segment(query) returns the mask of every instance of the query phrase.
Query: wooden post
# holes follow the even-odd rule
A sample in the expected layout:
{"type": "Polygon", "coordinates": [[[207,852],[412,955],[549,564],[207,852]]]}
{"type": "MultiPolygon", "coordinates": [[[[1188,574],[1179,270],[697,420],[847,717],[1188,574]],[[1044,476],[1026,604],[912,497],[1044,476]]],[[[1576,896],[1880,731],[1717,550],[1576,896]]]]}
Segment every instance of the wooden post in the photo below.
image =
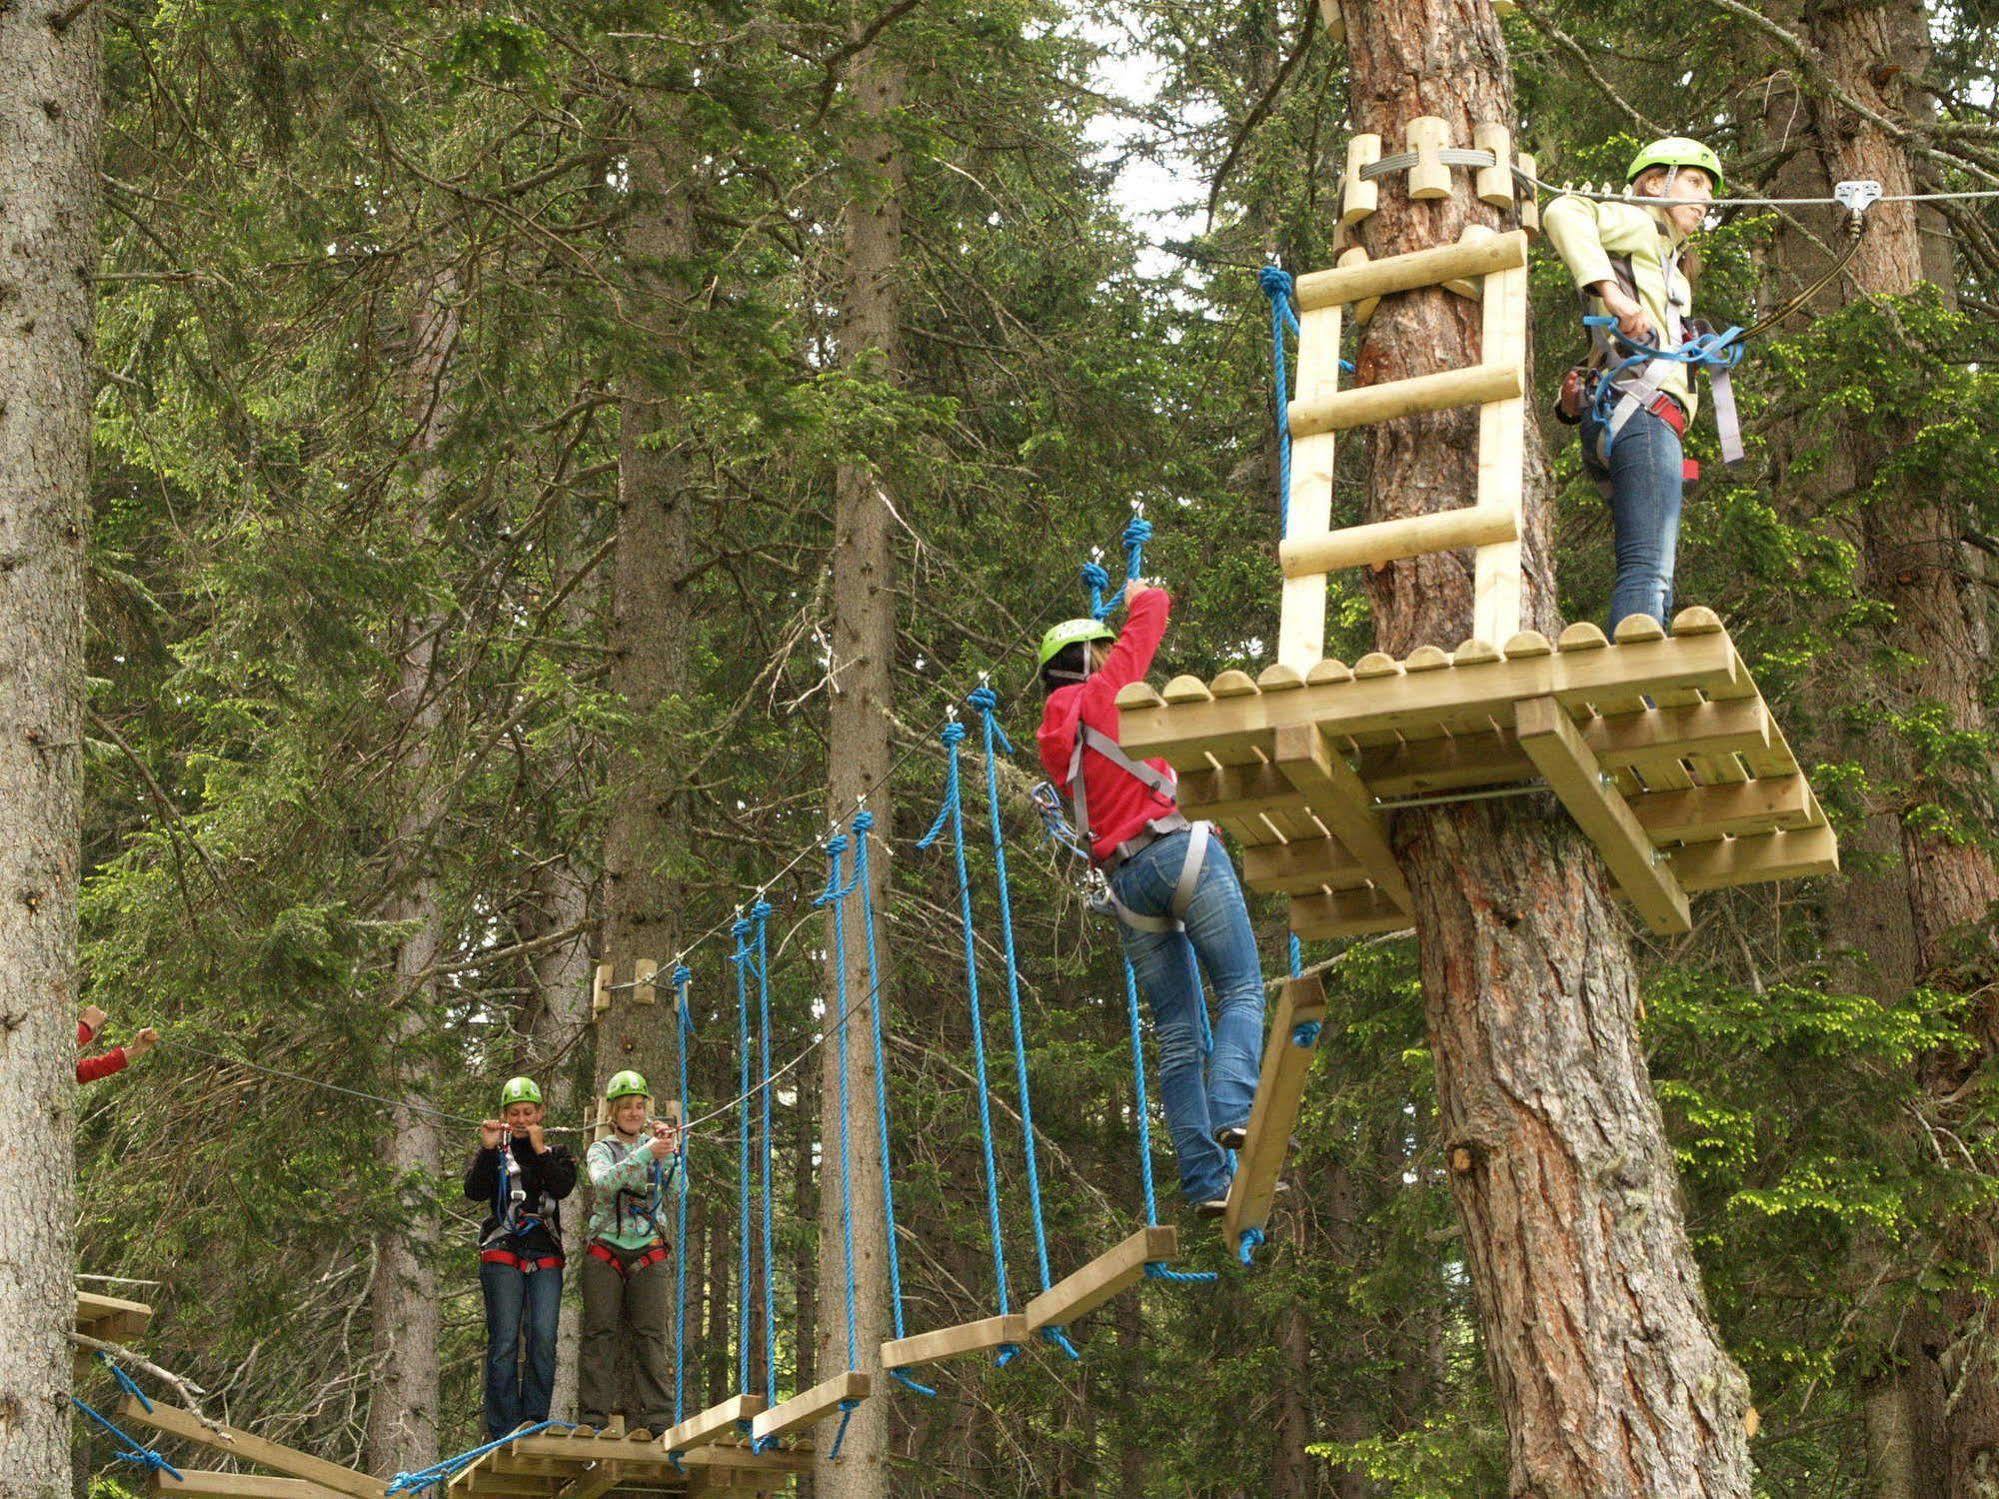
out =
{"type": "MultiPolygon", "coordinates": [[[[1286,539],[1324,536],[1330,527],[1336,439],[1330,430],[1293,440],[1286,539]]],[[[1324,656],[1327,580],[1322,575],[1286,579],[1282,584],[1277,662],[1304,674],[1324,656]]],[[[1295,398],[1313,401],[1333,398],[1338,390],[1343,312],[1337,304],[1301,312],[1295,398]]]]}
{"type": "MultiPolygon", "coordinates": [[[[1479,546],[1475,556],[1472,638],[1497,644],[1518,633],[1522,623],[1522,553],[1520,536],[1524,534],[1523,485],[1525,409],[1524,389],[1519,394],[1481,406],[1475,509],[1505,511],[1513,517],[1513,539],[1479,546]]],[[[1482,361],[1525,367],[1528,272],[1524,264],[1486,276],[1482,323],[1482,361]]]]}

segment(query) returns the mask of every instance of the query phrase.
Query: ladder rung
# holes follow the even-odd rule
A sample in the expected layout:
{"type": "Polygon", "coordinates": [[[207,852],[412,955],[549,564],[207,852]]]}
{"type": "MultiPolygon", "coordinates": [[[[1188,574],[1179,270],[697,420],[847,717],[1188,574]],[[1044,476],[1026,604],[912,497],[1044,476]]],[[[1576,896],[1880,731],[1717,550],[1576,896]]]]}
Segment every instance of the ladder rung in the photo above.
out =
{"type": "Polygon", "coordinates": [[[1287,540],[1280,544],[1280,560],[1285,578],[1309,577],[1346,568],[1377,565],[1403,558],[1519,540],[1518,518],[1510,506],[1476,506],[1413,516],[1287,540]]]}
{"type": "Polygon", "coordinates": [[[1296,278],[1294,296],[1301,312],[1442,284],[1446,280],[1473,278],[1526,265],[1527,241],[1525,233],[1517,230],[1489,238],[1421,250],[1349,266],[1309,273],[1296,278]]]}
{"type": "Polygon", "coordinates": [[[1525,390],[1522,368],[1515,362],[1476,365],[1341,391],[1291,402],[1288,421],[1295,440],[1426,412],[1520,398],[1525,390]]]}

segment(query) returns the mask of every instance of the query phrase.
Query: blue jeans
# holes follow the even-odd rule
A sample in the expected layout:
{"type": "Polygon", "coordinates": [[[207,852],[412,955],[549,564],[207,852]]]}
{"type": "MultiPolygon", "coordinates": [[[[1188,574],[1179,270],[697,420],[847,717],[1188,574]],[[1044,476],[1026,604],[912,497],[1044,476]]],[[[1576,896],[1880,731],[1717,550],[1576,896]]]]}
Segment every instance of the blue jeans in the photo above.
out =
{"type": "MultiPolygon", "coordinates": [[[[1158,1037],[1160,1092],[1176,1154],[1182,1194],[1194,1203],[1225,1196],[1234,1170],[1234,1158],[1215,1141],[1215,1130],[1247,1123],[1258,1082],[1263,1041],[1264,991],[1260,962],[1241,887],[1229,857],[1218,838],[1211,838],[1182,932],[1154,933],[1119,925],[1123,944],[1152,1010],[1158,1037]],[[1212,1050],[1204,1072],[1201,1037],[1205,1000],[1200,982],[1203,968],[1218,1000],[1212,1050]]],[[[1191,837],[1184,830],[1156,840],[1109,876],[1118,898],[1138,914],[1166,916],[1191,837]]]]}
{"type": "MultiPolygon", "coordinates": [[[[1670,628],[1677,540],[1683,500],[1683,450],[1680,435],[1663,419],[1647,410],[1634,413],[1613,441],[1608,476],[1615,539],[1616,578],[1610,602],[1608,628],[1613,637],[1618,623],[1628,615],[1643,613],[1670,628]]],[[[1585,417],[1580,429],[1586,466],[1601,481],[1606,472],[1597,458],[1603,425],[1585,417]]]]}
{"type": "Polygon", "coordinates": [[[479,1271],[484,1300],[488,1343],[485,1374],[484,1419],[490,1438],[499,1438],[523,1423],[548,1420],[554,1381],[557,1333],[563,1273],[559,1266],[526,1273],[511,1265],[483,1262],[479,1271]]]}

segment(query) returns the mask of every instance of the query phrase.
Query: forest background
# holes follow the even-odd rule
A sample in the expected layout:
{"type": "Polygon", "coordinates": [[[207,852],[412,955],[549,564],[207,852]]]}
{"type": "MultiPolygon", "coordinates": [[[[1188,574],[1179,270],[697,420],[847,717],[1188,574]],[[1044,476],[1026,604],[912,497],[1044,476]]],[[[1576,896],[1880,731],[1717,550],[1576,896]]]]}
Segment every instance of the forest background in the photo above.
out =
{"type": "MultiPolygon", "coordinates": [[[[75,15],[101,32],[105,113],[91,518],[81,994],[163,1047],[79,1100],[80,1268],[155,1282],[152,1351],[239,1425],[387,1474],[476,1441],[481,1326],[471,1205],[456,1190],[472,1129],[508,1074],[539,1075],[567,1125],[620,1064],[670,1077],[671,1007],[589,1010],[596,961],[693,967],[692,1110],[736,1093],[730,919],[768,888],[780,1058],[811,1040],[830,992],[813,841],[866,790],[878,815],[897,1199],[912,1327],[975,1319],[991,1300],[951,861],[913,850],[938,801],[943,714],[988,672],[1018,743],[1038,718],[1032,643],[1082,604],[1076,567],[1144,502],[1177,615],[1162,664],[1202,674],[1265,662],[1278,600],[1269,313],[1256,272],[1328,265],[1347,121],[1345,49],[1299,0],[922,0],[460,5],[102,0],[75,15]],[[1133,216],[1135,169],[1172,227],[1133,216]]],[[[1646,1046],[1711,1310],[1754,1395],[1761,1493],[1822,1496],[1992,1493],[1999,1447],[1951,1450],[1950,1421],[1999,1404],[1993,1295],[1991,663],[1999,221],[1983,201],[1924,209],[1921,267],[1869,283],[1865,260],[1759,346],[1739,377],[1752,453],[1698,488],[1683,531],[1679,599],[1722,611],[1843,835],[1841,878],[1704,896],[1690,937],[1642,945],[1646,1046]]],[[[1074,1330],[1085,1359],[939,1370],[944,1400],[882,1396],[856,1425],[870,1485],[822,1476],[820,1493],[1489,1496],[1507,1491],[1506,1415],[1488,1374],[1449,1187],[1411,941],[1310,948],[1334,1003],[1274,1244],[1254,1271],[1123,1298],[1074,1330]]],[[[1526,147],[1550,179],[1613,179],[1641,139],[1686,131],[1714,143],[1744,191],[1822,194],[1870,132],[1918,190],[1999,184],[1998,17],[1983,5],[1530,3],[1504,22],[1526,147]]],[[[1121,966],[1026,804],[1027,756],[1004,789],[1052,1257],[1067,1267],[1124,1236],[1140,1213],[1121,966]]],[[[815,1064],[778,1095],[778,1358],[787,1378],[832,1345],[837,1248],[821,1256],[826,1088],[815,1064]]],[[[1747,321],[1818,275],[1842,230],[1830,209],[1721,210],[1702,244],[1701,306],[1718,322],[1747,321]]],[[[723,1119],[694,1144],[690,1405],[733,1390],[738,1284],[733,1140],[723,1119]]],[[[1529,466],[1556,491],[1563,612],[1600,618],[1610,581],[1608,516],[1553,423],[1529,466]]],[[[1542,393],[1581,343],[1564,274],[1543,251],[1533,281],[1542,393]]],[[[1350,660],[1373,644],[1366,594],[1349,583],[1329,650],[1350,660]]],[[[1336,511],[1357,520],[1369,451],[1344,443],[1336,511]]],[[[1259,907],[1266,969],[1282,969],[1282,912],[1259,907]]],[[[1195,1267],[1223,1268],[1220,1244],[1188,1223],[1195,1267]]],[[[1013,1203],[1025,1189],[1017,1136],[1000,1157],[1013,1203]]]]}

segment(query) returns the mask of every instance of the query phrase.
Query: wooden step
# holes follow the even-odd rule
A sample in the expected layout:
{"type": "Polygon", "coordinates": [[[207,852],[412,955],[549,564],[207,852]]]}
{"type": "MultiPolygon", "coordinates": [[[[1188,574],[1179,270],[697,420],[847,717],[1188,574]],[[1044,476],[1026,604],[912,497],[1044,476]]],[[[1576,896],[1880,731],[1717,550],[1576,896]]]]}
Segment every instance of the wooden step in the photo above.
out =
{"type": "Polygon", "coordinates": [[[1245,1231],[1265,1228],[1302,1100],[1303,1088],[1319,1046],[1316,1039],[1303,1047],[1294,1040],[1295,1028],[1307,1022],[1322,1022],[1327,1011],[1322,981],[1314,977],[1288,980],[1282,987],[1266,1046],[1257,1093],[1223,1219],[1225,1238],[1232,1253],[1238,1251],[1245,1231]]]}
{"type": "Polygon", "coordinates": [[[369,1476],[220,1422],[213,1430],[190,1411],[156,1400],[150,1407],[128,1394],[119,1407],[119,1422],[146,1425],[184,1439],[209,1446],[239,1460],[320,1485],[356,1499],[385,1499],[386,1484],[369,1476]]]}
{"type": "Polygon", "coordinates": [[[1178,1254],[1177,1231],[1173,1227],[1151,1226],[1140,1230],[1028,1302],[1024,1313],[1029,1333],[1053,1326],[1065,1326],[1142,1280],[1147,1263],[1172,1261],[1178,1254]]]}
{"type": "Polygon", "coordinates": [[[779,1436],[814,1423],[838,1412],[842,1402],[868,1398],[871,1386],[870,1376],[862,1372],[849,1370],[833,1377],[764,1411],[753,1419],[752,1436],[757,1441],[779,1436]]]}
{"type": "Polygon", "coordinates": [[[164,1471],[154,1470],[151,1493],[178,1499],[339,1499],[340,1491],[301,1479],[182,1468],[179,1480],[164,1471]]]}
{"type": "Polygon", "coordinates": [[[751,1421],[766,1408],[765,1397],[746,1393],[735,1395],[679,1424],[667,1432],[659,1445],[667,1453],[683,1453],[711,1443],[736,1432],[738,1424],[751,1421]]]}
{"type": "Polygon", "coordinates": [[[950,1357],[1026,1343],[1028,1331],[1024,1314],[1012,1313],[913,1335],[883,1343],[880,1349],[884,1368],[899,1368],[939,1361],[950,1357]]]}
{"type": "Polygon", "coordinates": [[[1526,387],[1524,370],[1517,362],[1474,365],[1294,400],[1287,415],[1293,439],[1303,439],[1423,413],[1521,398],[1526,387]]]}

